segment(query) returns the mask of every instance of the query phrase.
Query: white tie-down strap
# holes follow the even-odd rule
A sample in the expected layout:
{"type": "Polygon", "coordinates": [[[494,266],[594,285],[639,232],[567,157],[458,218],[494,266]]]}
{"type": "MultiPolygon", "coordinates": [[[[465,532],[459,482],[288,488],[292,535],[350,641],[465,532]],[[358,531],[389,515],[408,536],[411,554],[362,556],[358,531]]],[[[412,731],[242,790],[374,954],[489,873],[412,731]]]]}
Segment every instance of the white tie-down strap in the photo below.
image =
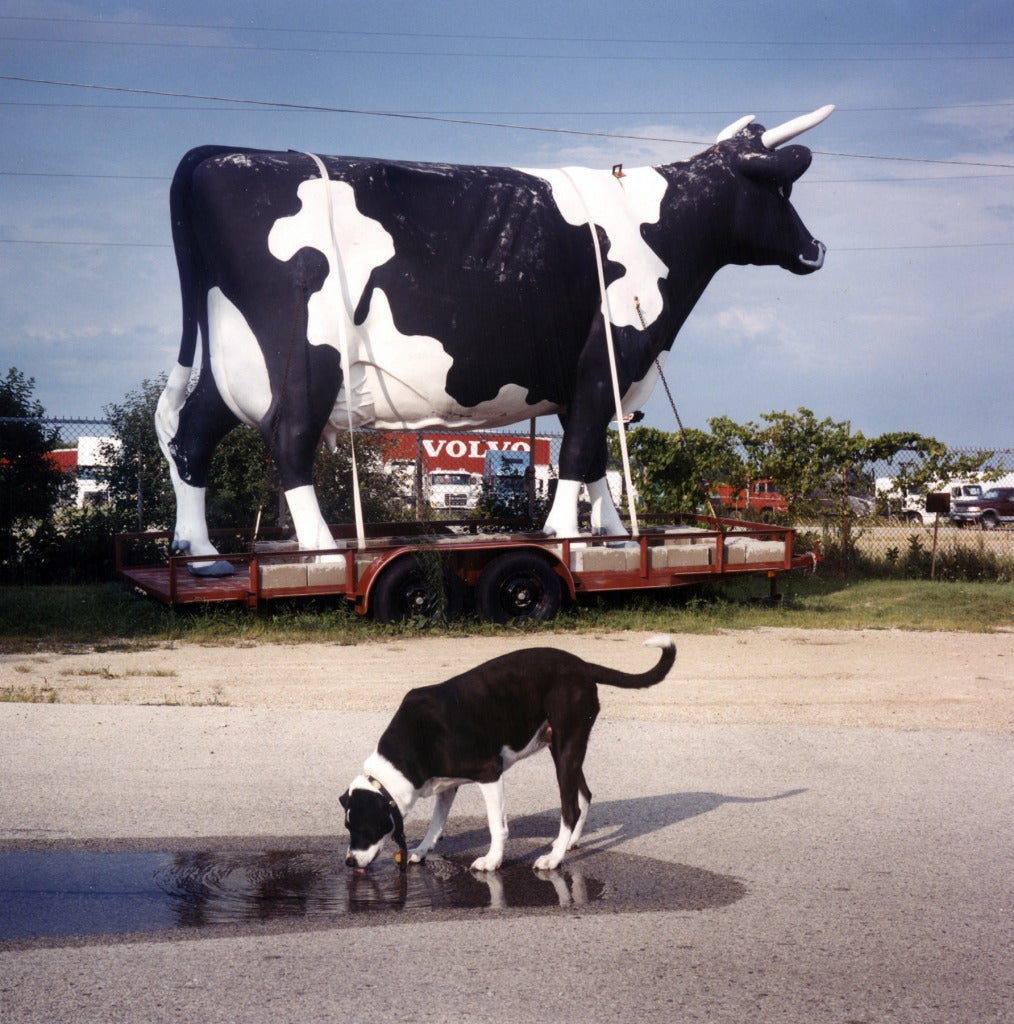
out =
{"type": "MultiPolygon", "coordinates": [[[[361,502],[354,435],[352,407],[352,371],[344,302],[340,302],[337,314],[339,348],[346,392],[346,405],[352,467],[352,485],[357,545],[361,549],[365,544],[365,534],[361,502]]],[[[330,254],[334,271],[338,276],[341,296],[348,294],[348,283],[340,256],[337,237],[335,233],[335,220],[329,176],[322,160],[314,153],[306,153],[314,162],[324,183],[325,196],[332,250],[330,254]]]]}
{"type": "Polygon", "coordinates": [[[616,419],[619,436],[628,509],[631,526],[631,536],[638,536],[638,525],[634,502],[632,482],[625,431],[624,417],[615,356],[611,312],[605,282],[603,264],[596,224],[583,195],[576,182],[567,169],[563,168],[561,172],[569,181],[583,208],[587,218],[593,242],[601,297],[601,308],[604,321],[606,342],[614,399],[616,419]]]}

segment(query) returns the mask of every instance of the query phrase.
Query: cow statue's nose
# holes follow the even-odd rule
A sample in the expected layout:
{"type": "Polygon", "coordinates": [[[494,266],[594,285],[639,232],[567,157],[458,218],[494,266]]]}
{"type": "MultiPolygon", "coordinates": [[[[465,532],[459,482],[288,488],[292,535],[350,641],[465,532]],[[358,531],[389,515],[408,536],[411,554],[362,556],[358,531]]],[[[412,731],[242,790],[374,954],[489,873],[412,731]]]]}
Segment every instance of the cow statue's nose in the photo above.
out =
{"type": "Polygon", "coordinates": [[[797,272],[804,274],[822,269],[826,253],[826,248],[825,244],[815,239],[805,252],[799,254],[798,259],[799,266],[797,272]]]}

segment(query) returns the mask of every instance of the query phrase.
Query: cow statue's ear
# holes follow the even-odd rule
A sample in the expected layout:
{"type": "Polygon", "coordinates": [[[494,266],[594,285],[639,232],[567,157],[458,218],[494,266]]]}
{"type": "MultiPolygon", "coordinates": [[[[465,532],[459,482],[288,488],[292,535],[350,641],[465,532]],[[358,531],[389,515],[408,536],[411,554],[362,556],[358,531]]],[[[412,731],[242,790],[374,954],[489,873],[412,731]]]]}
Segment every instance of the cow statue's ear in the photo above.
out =
{"type": "Polygon", "coordinates": [[[340,803],[344,810],[348,810],[350,802],[349,794],[349,790],[346,790],[339,798],[340,803]]]}
{"type": "Polygon", "coordinates": [[[756,181],[781,184],[791,184],[804,174],[812,162],[812,153],[808,148],[800,145],[793,145],[774,151],[752,149],[736,154],[736,167],[744,176],[756,181]]]}

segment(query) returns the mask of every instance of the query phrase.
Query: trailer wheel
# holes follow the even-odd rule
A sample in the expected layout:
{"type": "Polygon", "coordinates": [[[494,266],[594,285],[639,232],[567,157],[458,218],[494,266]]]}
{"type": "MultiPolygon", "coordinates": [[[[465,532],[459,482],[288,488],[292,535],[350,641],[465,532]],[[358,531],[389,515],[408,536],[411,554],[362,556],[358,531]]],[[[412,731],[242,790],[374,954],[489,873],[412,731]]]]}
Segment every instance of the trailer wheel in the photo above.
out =
{"type": "Polygon", "coordinates": [[[432,555],[427,557],[409,556],[400,558],[383,571],[373,590],[371,605],[374,618],[384,624],[400,622],[418,617],[431,622],[453,619],[460,615],[464,604],[464,588],[460,579],[443,563],[432,555]]]}
{"type": "Polygon", "coordinates": [[[560,608],[562,593],[560,579],[546,561],[538,556],[523,552],[511,552],[499,556],[491,561],[480,576],[476,589],[476,603],[480,619],[500,623],[526,621],[545,621],[554,618],[560,608]]]}

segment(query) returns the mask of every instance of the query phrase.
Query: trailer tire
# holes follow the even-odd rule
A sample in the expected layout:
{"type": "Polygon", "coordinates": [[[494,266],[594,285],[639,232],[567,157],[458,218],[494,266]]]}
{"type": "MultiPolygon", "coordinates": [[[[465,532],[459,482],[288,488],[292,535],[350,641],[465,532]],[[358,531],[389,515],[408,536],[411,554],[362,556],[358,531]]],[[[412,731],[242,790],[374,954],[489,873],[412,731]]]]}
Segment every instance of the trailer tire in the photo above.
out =
{"type": "Polygon", "coordinates": [[[494,558],[481,573],[476,589],[476,604],[480,619],[500,623],[532,621],[546,621],[555,617],[561,605],[562,592],[560,579],[545,559],[526,552],[510,552],[494,558]]]}
{"type": "Polygon", "coordinates": [[[395,623],[418,617],[431,622],[443,620],[448,621],[461,615],[464,603],[464,589],[462,581],[441,561],[439,576],[435,573],[433,565],[428,565],[417,556],[409,555],[399,559],[382,571],[371,596],[371,607],[374,619],[383,624],[395,623]]]}

